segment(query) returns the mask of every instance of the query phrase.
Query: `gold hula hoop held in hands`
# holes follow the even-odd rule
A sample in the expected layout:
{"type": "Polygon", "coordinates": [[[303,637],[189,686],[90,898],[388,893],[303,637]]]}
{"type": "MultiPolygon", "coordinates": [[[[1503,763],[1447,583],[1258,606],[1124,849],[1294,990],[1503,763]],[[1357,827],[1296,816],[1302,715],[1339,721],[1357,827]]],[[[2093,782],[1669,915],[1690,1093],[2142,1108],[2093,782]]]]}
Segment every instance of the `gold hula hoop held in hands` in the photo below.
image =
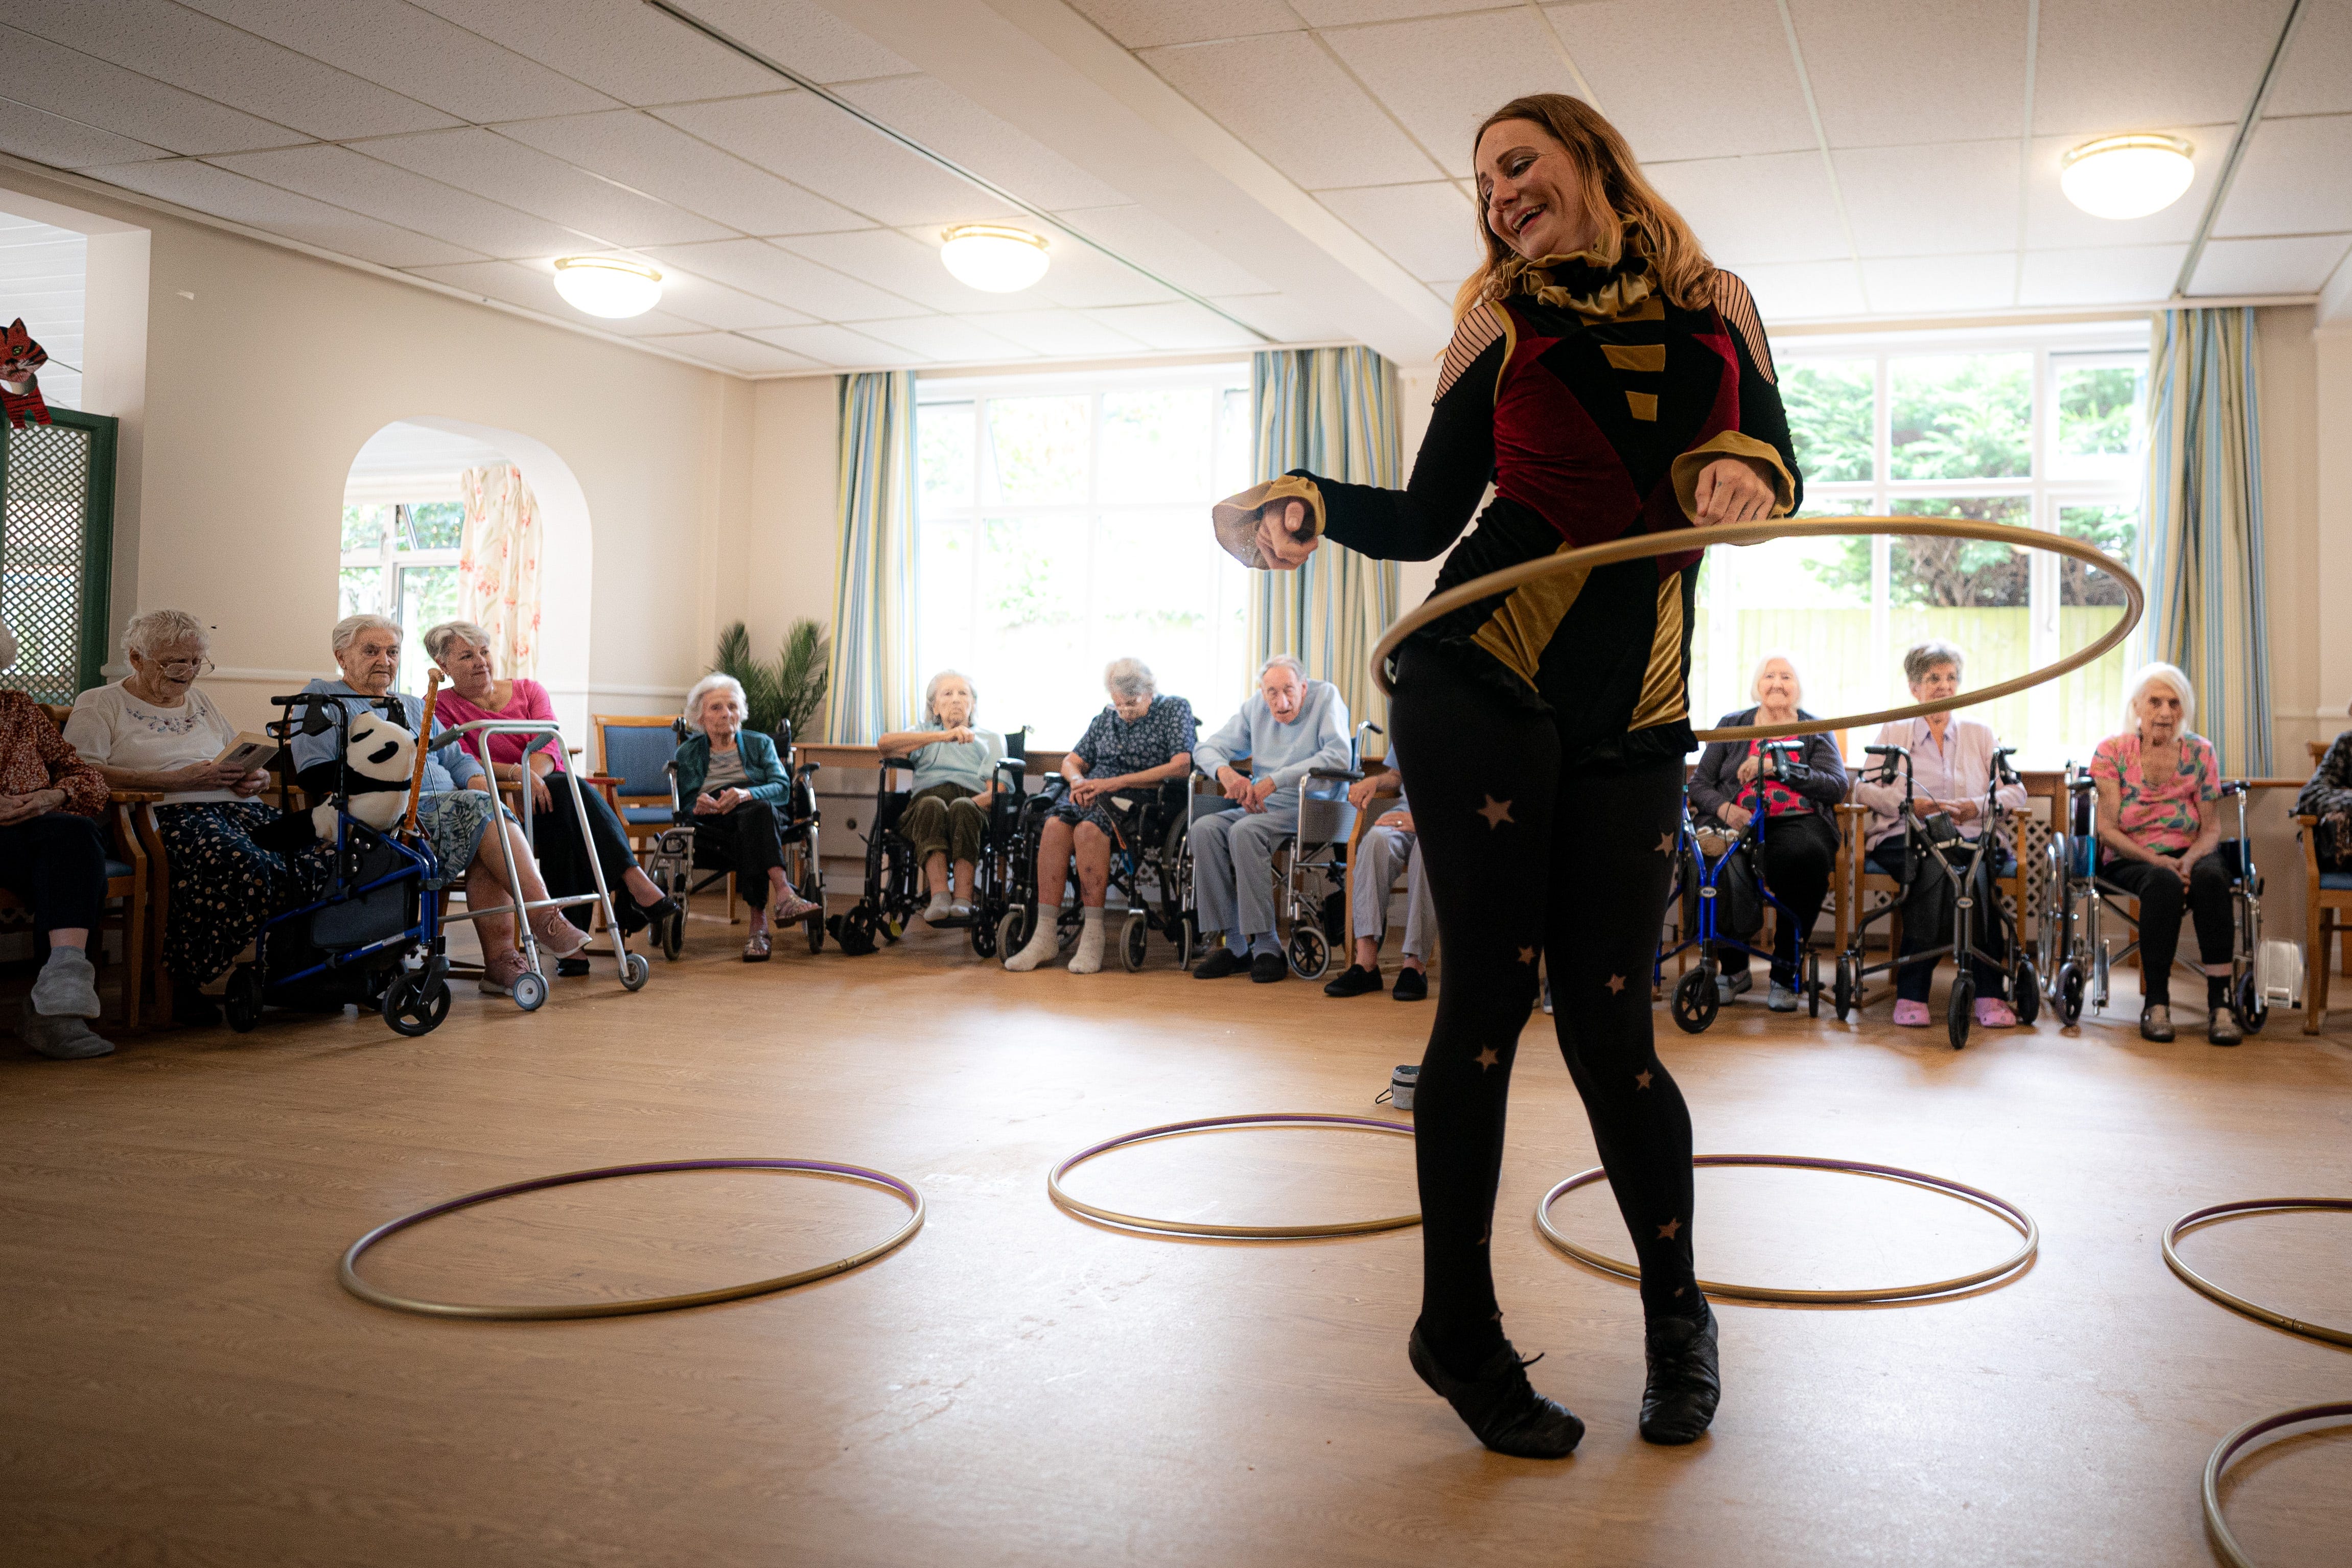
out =
{"type": "Polygon", "coordinates": [[[1372,677],[1383,693],[1394,695],[1388,664],[1401,644],[1414,632],[1449,613],[1538,580],[1630,560],[1677,554],[1699,547],[1756,544],[1788,538],[1878,535],[1949,538],[2055,551],[2084,562],[2115,578],[2127,596],[2126,613],[2096,641],[2043,669],[1944,700],[1857,715],[1696,731],[1700,743],[1762,739],[1877,726],[1992,701],[2053,680],[2095,660],[2121,643],[2139,622],[2144,609],[2144,590],[2130,570],[2090,545],[2055,533],[1990,522],[1893,516],[1769,520],[1640,535],[1559,552],[1498,570],[1439,593],[1396,621],[1382,636],[1372,653],[1372,677]]]}
{"type": "Polygon", "coordinates": [[[2214,1301],[2252,1319],[2298,1334],[2339,1345],[2352,1346],[2352,1329],[2330,1327],[2300,1320],[2238,1296],[2202,1276],[2182,1260],[2176,1246],[2189,1231],[2228,1218],[2252,1214],[2323,1210],[2352,1213],[2352,1197],[2283,1197],[2236,1201],[2214,1205],[2190,1212],[2173,1222],[2163,1236],[2161,1252],[2167,1264],[2185,1283],[2214,1301]]]}

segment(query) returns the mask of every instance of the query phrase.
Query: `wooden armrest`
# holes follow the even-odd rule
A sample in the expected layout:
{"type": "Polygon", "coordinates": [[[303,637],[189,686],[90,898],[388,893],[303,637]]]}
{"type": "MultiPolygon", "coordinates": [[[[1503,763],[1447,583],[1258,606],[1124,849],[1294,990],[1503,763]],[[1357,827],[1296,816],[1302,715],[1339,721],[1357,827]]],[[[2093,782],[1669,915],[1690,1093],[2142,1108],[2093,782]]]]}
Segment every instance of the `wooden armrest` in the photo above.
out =
{"type": "Polygon", "coordinates": [[[577,776],[580,782],[584,785],[600,788],[610,786],[616,787],[625,781],[621,777],[598,774],[582,774],[577,776]]]}
{"type": "Polygon", "coordinates": [[[116,789],[110,792],[110,802],[113,804],[157,803],[164,800],[164,793],[158,791],[129,790],[116,789]]]}

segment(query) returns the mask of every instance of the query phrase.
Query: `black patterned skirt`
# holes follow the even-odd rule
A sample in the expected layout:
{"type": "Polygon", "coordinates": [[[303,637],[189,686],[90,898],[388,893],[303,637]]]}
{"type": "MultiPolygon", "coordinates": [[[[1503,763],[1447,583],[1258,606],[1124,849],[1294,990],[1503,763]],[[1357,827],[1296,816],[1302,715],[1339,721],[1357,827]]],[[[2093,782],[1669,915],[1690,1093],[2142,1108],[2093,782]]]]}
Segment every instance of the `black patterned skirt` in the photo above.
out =
{"type": "Polygon", "coordinates": [[[326,845],[288,857],[259,848],[250,835],[278,814],[258,800],[163,804],[154,813],[172,872],[163,960],[170,971],[202,984],[226,971],[265,920],[318,898],[330,882],[331,861],[326,845]]]}

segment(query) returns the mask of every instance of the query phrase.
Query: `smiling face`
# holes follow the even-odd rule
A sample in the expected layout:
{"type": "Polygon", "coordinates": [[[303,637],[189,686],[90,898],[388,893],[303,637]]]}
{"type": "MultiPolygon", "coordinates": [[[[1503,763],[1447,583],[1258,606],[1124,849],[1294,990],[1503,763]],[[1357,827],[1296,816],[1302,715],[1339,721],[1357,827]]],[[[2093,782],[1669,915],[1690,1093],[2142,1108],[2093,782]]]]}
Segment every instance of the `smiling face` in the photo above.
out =
{"type": "Polygon", "coordinates": [[[968,684],[960,676],[950,676],[940,682],[932,697],[932,714],[945,727],[952,729],[969,724],[974,706],[974,696],[968,684]]]}
{"type": "Polygon", "coordinates": [[[1474,164],[1486,226],[1509,247],[1528,259],[1588,249],[1597,234],[1583,194],[1582,172],[1569,151],[1544,127],[1526,120],[1505,120],[1489,126],[1478,140],[1474,164]]]}
{"type": "Polygon", "coordinates": [[[1910,691],[1917,702],[1933,702],[1945,700],[1956,695],[1961,687],[1958,668],[1948,661],[1931,665],[1918,679],[1910,683],[1910,691]]]}
{"type": "Polygon", "coordinates": [[[452,685],[460,694],[470,696],[488,691],[495,683],[494,657],[489,648],[459,636],[452,636],[446,644],[438,663],[452,685]]]}
{"type": "Polygon", "coordinates": [[[335,655],[346,684],[355,691],[369,695],[380,695],[391,690],[397,673],[400,652],[400,633],[395,630],[371,628],[361,631],[350,644],[335,655]]]}
{"type": "Polygon", "coordinates": [[[2140,735],[2144,744],[2164,745],[2177,738],[2181,726],[2183,706],[2179,694],[2171,685],[2161,680],[2151,680],[2143,689],[2134,703],[2140,723],[2140,735]]]}
{"type": "Polygon", "coordinates": [[[1261,693],[1277,723],[1290,724],[1298,717],[1306,692],[1305,685],[1297,674],[1286,666],[1276,665],[1266,670],[1261,679],[1261,693]]]}
{"type": "Polygon", "coordinates": [[[1755,691],[1756,699],[1763,711],[1777,715],[1793,712],[1799,698],[1799,685],[1795,672],[1788,660],[1776,657],[1767,661],[1757,677],[1755,691]]]}

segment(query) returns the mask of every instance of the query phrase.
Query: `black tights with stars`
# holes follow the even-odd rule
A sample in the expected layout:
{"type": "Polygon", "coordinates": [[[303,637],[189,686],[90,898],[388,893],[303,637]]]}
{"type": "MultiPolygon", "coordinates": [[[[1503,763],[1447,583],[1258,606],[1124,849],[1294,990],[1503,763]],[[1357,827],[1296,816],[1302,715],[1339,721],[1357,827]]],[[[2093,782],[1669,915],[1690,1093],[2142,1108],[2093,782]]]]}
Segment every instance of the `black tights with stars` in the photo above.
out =
{"type": "Polygon", "coordinates": [[[1641,1263],[1643,1309],[1650,1318],[1701,1312],[1692,1260],[1692,1131],[1684,1097],[1655,1055],[1649,977],[1668,894],[1684,772],[1678,759],[1623,773],[1561,776],[1559,737],[1551,716],[1525,709],[1441,657],[1412,650],[1403,658],[1391,716],[1440,931],[1444,975],[1413,1106],[1425,1264],[1421,1327],[1442,1364],[1468,1376],[1504,1342],[1488,1249],[1504,1141],[1507,1091],[1517,1044],[1537,998],[1538,952],[1550,977],[1559,1042],[1641,1263]]]}

